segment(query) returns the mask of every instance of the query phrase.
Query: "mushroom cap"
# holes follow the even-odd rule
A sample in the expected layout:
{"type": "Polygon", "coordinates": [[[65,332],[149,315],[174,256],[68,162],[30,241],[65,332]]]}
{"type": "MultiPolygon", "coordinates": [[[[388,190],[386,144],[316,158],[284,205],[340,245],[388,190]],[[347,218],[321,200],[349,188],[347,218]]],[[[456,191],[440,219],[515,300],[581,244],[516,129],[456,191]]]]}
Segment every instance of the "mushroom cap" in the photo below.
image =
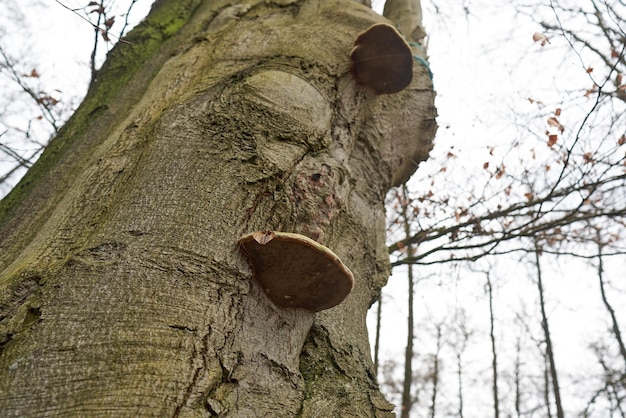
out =
{"type": "Polygon", "coordinates": [[[371,26],[357,36],[350,57],[352,62],[351,71],[359,84],[369,87],[377,94],[389,94],[398,92],[408,86],[412,80],[412,73],[413,57],[410,47],[399,32],[392,26],[386,23],[379,23],[371,26]]]}
{"type": "Polygon", "coordinates": [[[240,250],[247,257],[255,278],[259,282],[267,296],[277,305],[284,308],[300,308],[315,312],[334,307],[343,301],[351,291],[354,281],[352,273],[330,249],[307,237],[299,234],[273,231],[259,231],[245,235],[239,239],[240,250]]]}

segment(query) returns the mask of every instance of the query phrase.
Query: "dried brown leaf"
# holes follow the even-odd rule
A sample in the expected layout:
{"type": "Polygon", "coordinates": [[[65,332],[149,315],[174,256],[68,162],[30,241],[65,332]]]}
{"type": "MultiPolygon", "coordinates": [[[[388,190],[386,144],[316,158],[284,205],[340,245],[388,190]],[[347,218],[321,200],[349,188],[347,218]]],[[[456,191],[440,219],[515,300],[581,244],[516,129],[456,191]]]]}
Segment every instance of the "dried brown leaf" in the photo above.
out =
{"type": "Polygon", "coordinates": [[[548,134],[548,140],[547,145],[550,147],[554,146],[556,143],[558,139],[558,135],[554,134],[550,134],[549,136],[548,134]]]}
{"type": "Polygon", "coordinates": [[[505,173],[505,165],[503,164],[496,170],[495,177],[496,179],[500,179],[505,173]]]}
{"type": "Polygon", "coordinates": [[[540,44],[542,47],[546,45],[549,41],[547,37],[543,34],[538,32],[534,32],[532,36],[534,42],[540,42],[540,44]]]}
{"type": "Polygon", "coordinates": [[[561,125],[557,118],[555,117],[549,117],[547,121],[548,125],[554,127],[560,127],[561,125]]]}

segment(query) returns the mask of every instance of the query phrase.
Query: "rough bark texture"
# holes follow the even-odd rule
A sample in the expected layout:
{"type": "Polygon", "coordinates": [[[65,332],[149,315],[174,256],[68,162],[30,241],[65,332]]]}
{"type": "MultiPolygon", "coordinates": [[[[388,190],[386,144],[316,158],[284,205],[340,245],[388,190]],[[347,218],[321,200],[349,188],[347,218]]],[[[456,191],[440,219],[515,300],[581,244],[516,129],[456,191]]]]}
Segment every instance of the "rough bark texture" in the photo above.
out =
{"type": "Polygon", "coordinates": [[[414,42],[421,43],[426,35],[426,33],[422,25],[422,12],[420,0],[385,0],[384,15],[396,25],[398,29],[406,35],[408,39],[414,42]]]}
{"type": "Polygon", "coordinates": [[[192,1],[160,0],[145,23],[113,51],[85,101],[31,172],[0,206],[0,410],[3,416],[142,416],[335,417],[390,416],[392,407],[378,391],[372,366],[365,322],[366,311],[384,285],[389,270],[385,242],[383,199],[387,190],[407,178],[428,153],[435,130],[432,83],[425,68],[415,64],[413,85],[394,96],[376,96],[356,85],[350,74],[348,57],[355,35],[383,17],[352,1],[192,1]],[[355,289],[341,305],[317,314],[275,307],[261,291],[236,245],[239,236],[255,230],[278,230],[306,234],[332,249],[355,274],[355,289]]]}

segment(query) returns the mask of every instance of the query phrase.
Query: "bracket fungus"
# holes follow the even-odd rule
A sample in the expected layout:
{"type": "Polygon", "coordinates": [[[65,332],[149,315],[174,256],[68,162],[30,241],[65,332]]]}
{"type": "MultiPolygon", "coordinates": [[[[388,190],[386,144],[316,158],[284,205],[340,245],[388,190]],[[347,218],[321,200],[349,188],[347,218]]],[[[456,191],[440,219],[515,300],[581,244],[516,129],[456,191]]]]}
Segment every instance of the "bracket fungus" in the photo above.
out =
{"type": "Polygon", "coordinates": [[[350,54],[351,63],[351,71],[358,83],[371,89],[377,94],[390,94],[399,92],[410,84],[412,80],[412,72],[413,58],[410,46],[393,26],[386,23],[379,23],[371,26],[357,36],[352,50],[350,54]]]}
{"type": "Polygon", "coordinates": [[[247,257],[255,278],[259,282],[267,296],[277,305],[284,308],[301,308],[312,312],[316,312],[336,306],[344,300],[351,291],[354,281],[352,273],[330,249],[307,237],[299,234],[273,231],[258,231],[243,236],[239,239],[240,251],[247,257]]]}

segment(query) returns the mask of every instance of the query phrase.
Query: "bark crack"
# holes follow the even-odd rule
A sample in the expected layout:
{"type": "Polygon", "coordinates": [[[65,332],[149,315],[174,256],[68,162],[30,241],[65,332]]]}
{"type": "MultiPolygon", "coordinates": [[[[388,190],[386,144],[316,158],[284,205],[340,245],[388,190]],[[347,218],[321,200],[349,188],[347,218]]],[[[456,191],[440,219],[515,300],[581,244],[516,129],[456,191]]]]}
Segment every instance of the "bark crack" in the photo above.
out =
{"type": "MultiPolygon", "coordinates": [[[[190,356],[189,362],[192,368],[196,362],[195,360],[199,357],[202,361],[201,365],[196,367],[191,378],[190,382],[186,388],[181,400],[176,407],[172,415],[173,418],[180,416],[183,407],[186,406],[189,401],[203,374],[207,373],[209,369],[207,360],[207,356],[209,349],[209,337],[211,333],[211,328],[209,327],[208,332],[202,337],[201,341],[202,343],[199,351],[196,350],[195,345],[190,356]]],[[[170,328],[192,332],[197,331],[183,326],[183,327],[176,325],[170,325],[170,328]]]]}

